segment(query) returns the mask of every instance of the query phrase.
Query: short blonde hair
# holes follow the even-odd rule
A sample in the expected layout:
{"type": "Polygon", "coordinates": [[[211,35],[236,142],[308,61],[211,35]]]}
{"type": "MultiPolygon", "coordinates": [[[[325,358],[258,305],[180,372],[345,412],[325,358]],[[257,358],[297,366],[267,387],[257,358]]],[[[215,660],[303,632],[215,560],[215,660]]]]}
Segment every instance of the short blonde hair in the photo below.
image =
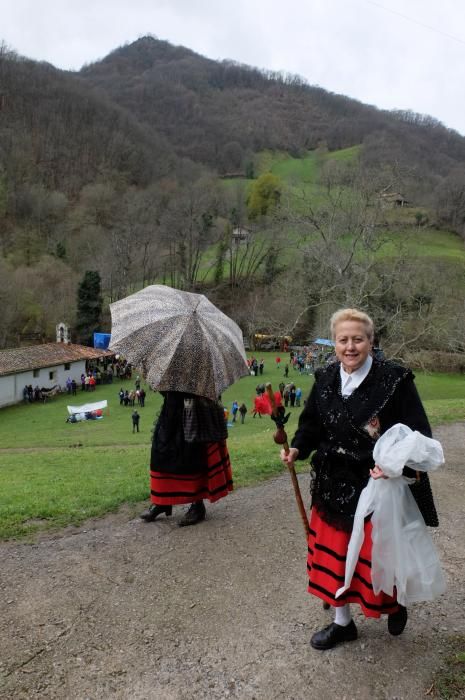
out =
{"type": "Polygon", "coordinates": [[[367,336],[372,343],[374,336],[374,324],[372,319],[364,312],[357,309],[349,308],[337,310],[332,316],[330,322],[331,333],[333,340],[335,339],[336,327],[339,323],[347,321],[356,321],[362,323],[365,327],[367,336]]]}

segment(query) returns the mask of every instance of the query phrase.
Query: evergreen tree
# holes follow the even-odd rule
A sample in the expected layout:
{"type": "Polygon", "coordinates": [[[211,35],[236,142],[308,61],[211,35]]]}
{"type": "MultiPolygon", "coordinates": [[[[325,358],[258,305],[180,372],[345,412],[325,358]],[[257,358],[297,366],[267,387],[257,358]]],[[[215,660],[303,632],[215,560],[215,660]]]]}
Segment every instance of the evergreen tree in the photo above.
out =
{"type": "Polygon", "coordinates": [[[96,271],[86,271],[82,280],[78,288],[77,301],[77,311],[76,330],[79,342],[91,345],[93,344],[93,333],[99,331],[102,309],[101,282],[100,274],[96,271]]]}

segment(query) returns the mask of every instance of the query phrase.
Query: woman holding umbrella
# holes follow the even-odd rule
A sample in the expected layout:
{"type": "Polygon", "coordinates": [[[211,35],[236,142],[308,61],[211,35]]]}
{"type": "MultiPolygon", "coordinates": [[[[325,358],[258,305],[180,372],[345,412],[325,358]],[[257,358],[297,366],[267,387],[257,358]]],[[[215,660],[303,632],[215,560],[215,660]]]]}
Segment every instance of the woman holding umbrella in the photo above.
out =
{"type": "Polygon", "coordinates": [[[191,504],[184,516],[178,523],[180,527],[193,525],[205,519],[206,513],[204,499],[214,502],[226,496],[233,489],[232,472],[226,443],[227,433],[223,407],[221,403],[179,392],[163,392],[164,403],[155,428],[152,446],[150,470],[151,506],[140,516],[145,522],[153,522],[160,514],[171,515],[173,505],[184,504],[191,504]]]}
{"type": "MultiPolygon", "coordinates": [[[[398,604],[396,598],[381,592],[375,595],[371,579],[372,526],[370,520],[365,521],[364,541],[349,589],[336,599],[336,593],[344,580],[346,556],[359,496],[371,476],[376,479],[385,477],[382,470],[374,464],[372,454],[376,439],[396,423],[402,423],[430,438],[431,430],[410,370],[394,363],[372,358],[373,322],[365,313],[355,309],[343,309],[332,315],[331,326],[338,361],[316,371],[314,385],[299,420],[299,425],[288,454],[281,452],[282,461],[291,466],[296,459],[307,459],[313,451],[312,461],[313,471],[312,494],[313,498],[308,541],[308,562],[309,592],[335,608],[335,621],[312,636],[310,645],[317,650],[329,649],[340,643],[355,640],[359,634],[351,615],[350,602],[359,604],[365,616],[378,618],[383,614],[388,615],[388,631],[393,635],[401,635],[407,622],[407,609],[398,604]]],[[[411,488],[427,526],[437,526],[437,516],[427,475],[423,472],[411,488]]],[[[404,468],[404,474],[415,477],[411,469],[404,468]]]]}
{"type": "Polygon", "coordinates": [[[110,347],[139,369],[151,387],[163,394],[164,404],[155,428],[152,447],[150,472],[152,505],[141,517],[148,522],[153,521],[161,514],[171,515],[173,505],[191,503],[190,509],[179,525],[191,525],[205,519],[204,498],[215,501],[225,496],[232,488],[232,475],[226,443],[227,434],[223,408],[218,400],[224,390],[242,376],[249,375],[242,333],[239,327],[203,295],[180,291],[163,285],[153,285],[110,305],[112,317],[112,335],[110,347]]]}

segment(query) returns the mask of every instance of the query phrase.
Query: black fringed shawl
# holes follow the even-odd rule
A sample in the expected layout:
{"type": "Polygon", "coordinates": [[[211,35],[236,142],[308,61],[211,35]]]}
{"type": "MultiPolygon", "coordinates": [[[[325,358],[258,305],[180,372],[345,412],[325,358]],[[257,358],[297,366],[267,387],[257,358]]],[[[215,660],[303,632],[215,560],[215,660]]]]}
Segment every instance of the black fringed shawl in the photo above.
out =
{"type": "Polygon", "coordinates": [[[151,455],[151,470],[182,475],[206,472],[207,467],[207,443],[226,440],[227,432],[223,408],[219,403],[189,394],[185,394],[178,392],[162,392],[164,397],[163,405],[153,435],[151,455]],[[188,405],[186,409],[186,398],[188,405]]]}
{"type": "MultiPolygon", "coordinates": [[[[368,482],[370,469],[373,465],[372,453],[376,439],[396,423],[403,423],[427,436],[431,436],[431,429],[413,380],[414,376],[410,370],[389,361],[379,361],[374,359],[369,374],[351,396],[344,398],[341,393],[340,364],[336,363],[316,372],[314,385],[299,420],[299,425],[291,446],[299,448],[299,459],[306,459],[315,450],[311,461],[313,469],[312,491],[313,503],[324,520],[338,529],[350,532],[360,493],[368,482]]],[[[422,473],[420,480],[411,486],[412,492],[418,504],[426,523],[431,526],[438,526],[437,515],[427,474],[422,473]]],[[[404,473],[411,477],[415,473],[405,467],[404,473]]]]}

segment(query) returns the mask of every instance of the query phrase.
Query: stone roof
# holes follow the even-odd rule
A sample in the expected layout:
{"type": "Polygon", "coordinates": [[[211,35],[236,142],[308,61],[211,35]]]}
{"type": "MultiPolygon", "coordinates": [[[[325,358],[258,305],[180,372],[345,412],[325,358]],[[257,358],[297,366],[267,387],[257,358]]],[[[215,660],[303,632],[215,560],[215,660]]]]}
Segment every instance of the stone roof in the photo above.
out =
{"type": "Polygon", "coordinates": [[[114,356],[114,352],[74,344],[56,343],[49,343],[26,347],[22,347],[0,351],[0,376],[50,367],[82,360],[91,360],[106,357],[110,357],[114,356]]]}
{"type": "Polygon", "coordinates": [[[387,200],[396,200],[403,201],[407,202],[408,201],[405,196],[398,192],[387,192],[383,193],[380,193],[380,197],[387,200]]]}

